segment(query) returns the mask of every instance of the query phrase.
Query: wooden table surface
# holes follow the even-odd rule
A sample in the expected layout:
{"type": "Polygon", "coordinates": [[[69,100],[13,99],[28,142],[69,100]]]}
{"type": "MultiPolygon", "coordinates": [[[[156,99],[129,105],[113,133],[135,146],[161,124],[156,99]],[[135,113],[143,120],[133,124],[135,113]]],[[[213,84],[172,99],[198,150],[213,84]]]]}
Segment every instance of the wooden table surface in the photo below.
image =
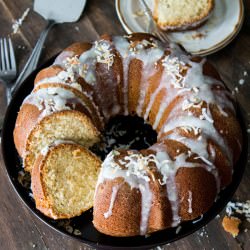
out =
{"type": "MultiPolygon", "coordinates": [[[[10,184],[6,175],[4,164],[0,153],[0,249],[75,249],[90,249],[77,241],[61,235],[51,229],[29,212],[22,202],[17,196],[10,184]]],[[[76,23],[59,25],[53,28],[45,44],[40,63],[44,62],[49,58],[54,55],[67,46],[76,41],[84,41],[95,40],[99,35],[104,33],[115,34],[124,34],[123,28],[120,24],[116,14],[114,0],[89,0],[81,19],[76,23]]],[[[246,17],[242,30],[235,40],[228,47],[208,57],[211,61],[218,69],[226,83],[231,90],[236,90],[236,95],[246,114],[250,118],[250,16],[250,0],[245,1],[246,17]],[[240,79],[244,79],[246,82],[242,85],[238,84],[240,79]],[[248,75],[244,75],[244,71],[248,71],[248,75]]],[[[222,214],[196,233],[174,243],[163,247],[163,249],[250,249],[250,230],[243,230],[236,239],[231,236],[222,229],[221,222],[223,216],[223,212],[222,214]]],[[[21,69],[26,61],[39,35],[46,23],[40,16],[32,11],[30,11],[19,32],[12,35],[17,59],[18,68],[21,69]]],[[[6,36],[12,33],[12,26],[13,20],[20,18],[23,13],[28,7],[32,8],[32,0],[0,0],[0,36],[6,36]]],[[[250,160],[243,179],[234,197],[236,200],[244,201],[250,198],[249,186],[250,186],[250,160]]],[[[4,88],[0,84],[0,98],[2,101],[4,94],[4,88]]],[[[244,229],[250,228],[250,224],[244,223],[244,229]]],[[[3,113],[3,107],[1,103],[0,110],[3,113]]]]}

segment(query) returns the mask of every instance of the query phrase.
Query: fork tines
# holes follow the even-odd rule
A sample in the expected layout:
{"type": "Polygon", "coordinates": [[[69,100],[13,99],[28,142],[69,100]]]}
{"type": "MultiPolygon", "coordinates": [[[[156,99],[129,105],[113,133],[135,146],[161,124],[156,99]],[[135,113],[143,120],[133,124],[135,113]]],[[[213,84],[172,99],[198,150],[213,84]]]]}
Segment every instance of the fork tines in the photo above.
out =
{"type": "Polygon", "coordinates": [[[1,38],[0,41],[0,55],[1,59],[0,66],[0,71],[16,71],[16,63],[15,59],[13,46],[12,43],[11,38],[1,38]]]}

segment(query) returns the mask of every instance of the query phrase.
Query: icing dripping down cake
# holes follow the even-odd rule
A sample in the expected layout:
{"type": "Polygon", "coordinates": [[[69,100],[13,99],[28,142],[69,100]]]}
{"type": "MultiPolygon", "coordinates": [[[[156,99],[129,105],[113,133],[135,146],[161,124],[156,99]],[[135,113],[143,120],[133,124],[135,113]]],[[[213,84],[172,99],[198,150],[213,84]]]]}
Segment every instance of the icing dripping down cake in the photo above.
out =
{"type": "MultiPolygon", "coordinates": [[[[127,36],[111,36],[105,35],[93,43],[76,43],[62,51],[56,59],[53,65],[39,72],[36,78],[33,91],[24,101],[18,115],[14,132],[14,140],[18,152],[23,159],[25,170],[31,172],[34,187],[38,181],[37,176],[38,167],[34,168],[44,148],[50,148],[56,140],[68,140],[87,149],[98,142],[105,125],[113,117],[120,115],[137,115],[152,126],[157,133],[157,142],[145,150],[128,150],[124,149],[112,150],[102,163],[95,191],[93,225],[102,233],[113,236],[124,236],[144,235],[178,225],[183,221],[195,219],[205,213],[212,205],[218,193],[231,182],[234,167],[241,153],[242,141],[241,129],[236,116],[233,97],[225,86],[215,68],[205,59],[188,55],[175,44],[163,44],[154,37],[147,34],[137,33],[127,36]]],[[[38,209],[40,204],[35,197],[38,209]]],[[[53,214],[54,219],[61,218],[53,214]]],[[[43,164],[48,164],[45,157],[43,164]]],[[[51,217],[51,215],[43,211],[46,215],[51,217]]]]}

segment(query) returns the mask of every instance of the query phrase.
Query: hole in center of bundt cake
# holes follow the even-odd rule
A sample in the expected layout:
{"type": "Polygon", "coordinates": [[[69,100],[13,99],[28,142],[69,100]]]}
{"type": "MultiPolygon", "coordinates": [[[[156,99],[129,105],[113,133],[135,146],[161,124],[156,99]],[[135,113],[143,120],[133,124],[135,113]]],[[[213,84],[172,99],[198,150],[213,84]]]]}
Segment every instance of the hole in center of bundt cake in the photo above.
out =
{"type": "Polygon", "coordinates": [[[146,123],[143,119],[137,116],[117,116],[109,120],[107,124],[103,133],[101,141],[97,144],[93,146],[91,150],[99,156],[103,160],[109,152],[113,149],[121,148],[126,149],[135,149],[139,150],[148,148],[148,147],[156,142],[157,138],[157,134],[150,125],[146,123]]]}

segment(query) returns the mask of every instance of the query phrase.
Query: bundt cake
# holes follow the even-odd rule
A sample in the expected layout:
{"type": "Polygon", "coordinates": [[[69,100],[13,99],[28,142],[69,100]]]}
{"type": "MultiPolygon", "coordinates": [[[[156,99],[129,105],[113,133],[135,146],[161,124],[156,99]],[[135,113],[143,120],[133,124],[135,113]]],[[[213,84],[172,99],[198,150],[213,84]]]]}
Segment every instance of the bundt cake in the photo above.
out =
{"type": "Polygon", "coordinates": [[[72,218],[73,217],[79,215],[93,206],[93,201],[94,193],[101,162],[96,156],[85,148],[75,143],[63,141],[56,141],[51,145],[43,149],[35,161],[31,176],[33,196],[36,202],[36,208],[49,217],[56,219],[72,218]]]}
{"type": "MultiPolygon", "coordinates": [[[[188,55],[175,44],[163,44],[154,37],[148,34],[137,33],[126,36],[111,36],[105,35],[93,43],[77,43],[65,49],[56,59],[53,65],[43,70],[37,75],[33,92],[25,99],[18,115],[14,135],[15,144],[19,154],[23,157],[25,170],[31,171],[34,177],[41,170],[37,167],[42,150],[58,140],[69,140],[88,148],[96,142],[108,121],[116,115],[136,115],[142,118],[153,127],[158,134],[157,142],[144,151],[119,149],[111,151],[102,164],[95,191],[93,225],[102,233],[113,236],[126,236],[143,235],[177,225],[183,221],[194,219],[206,212],[212,205],[218,193],[231,182],[233,168],[241,153],[242,138],[241,129],[236,117],[233,97],[224,85],[216,70],[206,59],[188,55]]],[[[40,182],[33,178],[33,186],[40,182]]]]}
{"type": "Polygon", "coordinates": [[[203,24],[209,17],[213,10],[215,4],[213,0],[157,0],[153,0],[153,16],[157,24],[161,29],[171,31],[192,29],[203,24]]]}

